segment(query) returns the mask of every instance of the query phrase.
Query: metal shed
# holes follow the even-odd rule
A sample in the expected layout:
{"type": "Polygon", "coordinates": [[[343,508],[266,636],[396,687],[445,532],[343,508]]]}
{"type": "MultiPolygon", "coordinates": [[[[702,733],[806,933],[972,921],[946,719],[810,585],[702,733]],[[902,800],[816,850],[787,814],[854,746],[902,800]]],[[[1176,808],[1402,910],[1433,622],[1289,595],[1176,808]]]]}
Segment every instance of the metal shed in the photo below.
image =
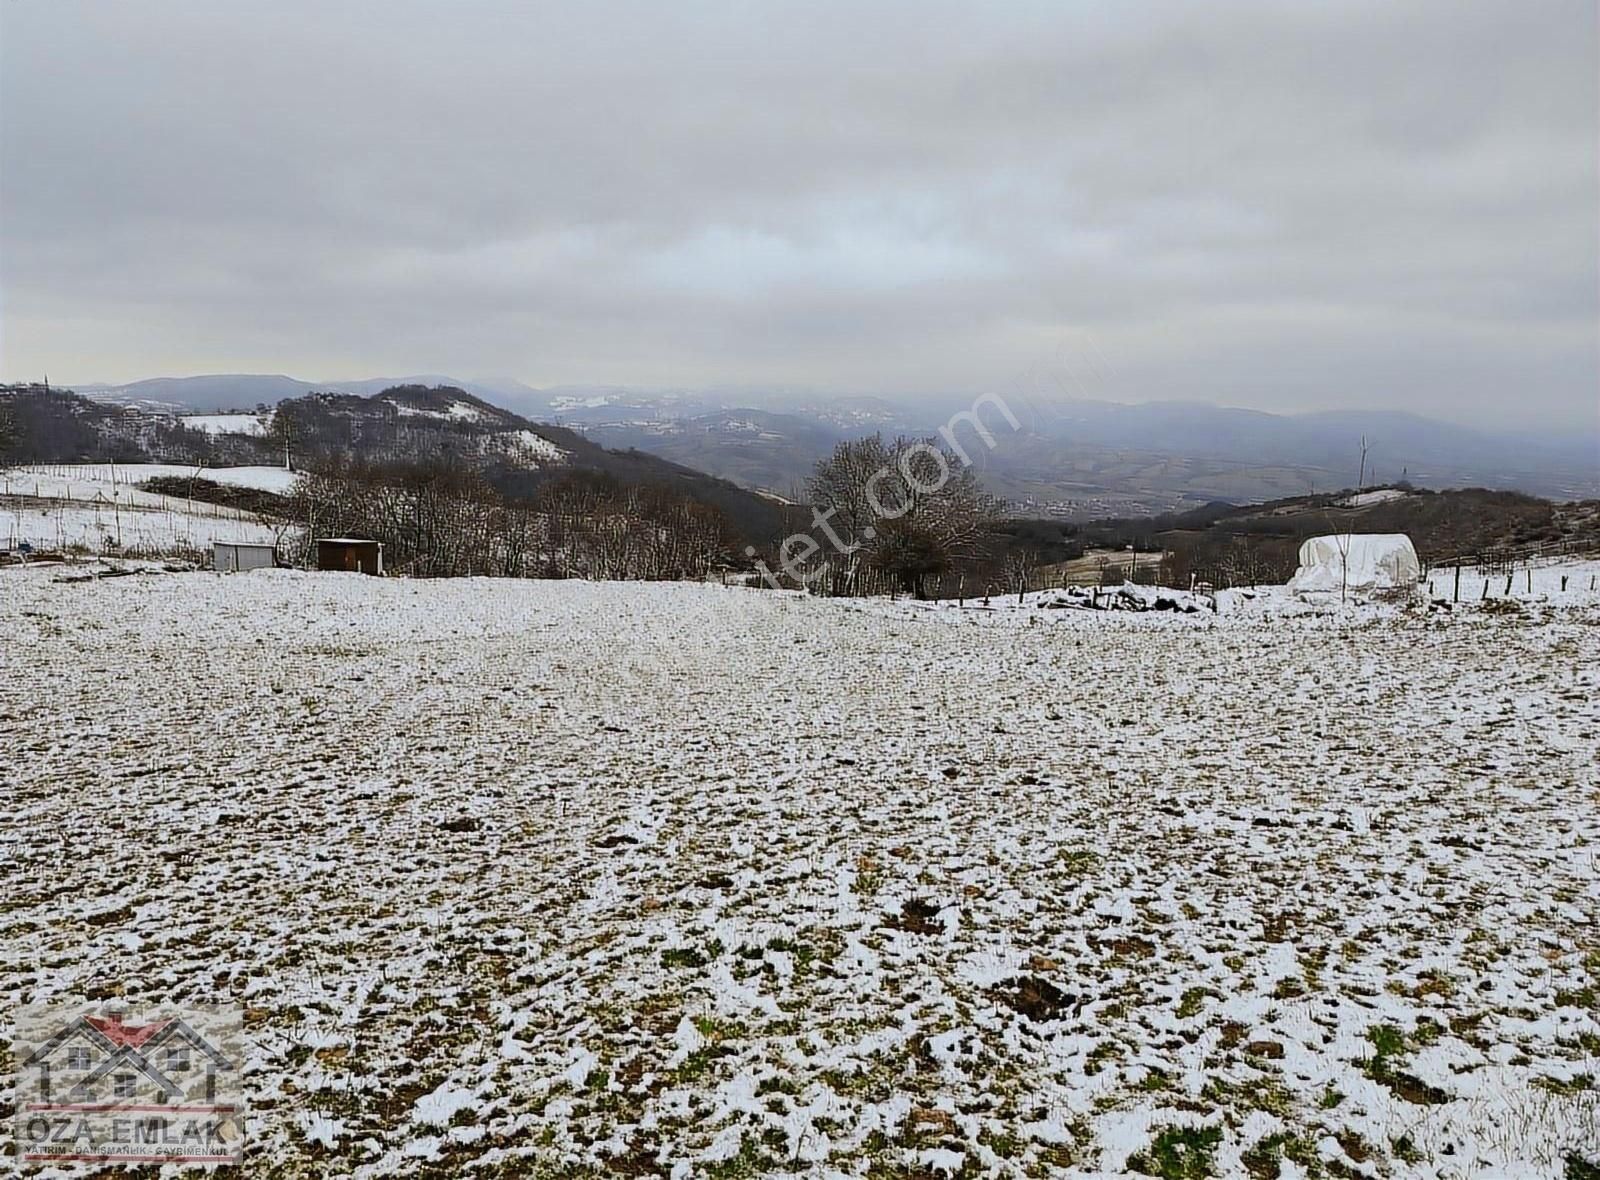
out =
{"type": "Polygon", "coordinates": [[[273,568],[276,564],[276,548],[271,544],[229,542],[215,541],[213,547],[213,568],[220,572],[237,572],[262,568],[273,568]]]}
{"type": "Polygon", "coordinates": [[[382,553],[382,543],[373,540],[353,538],[322,538],[317,541],[317,569],[327,571],[358,572],[380,576],[383,572],[382,553]]]}

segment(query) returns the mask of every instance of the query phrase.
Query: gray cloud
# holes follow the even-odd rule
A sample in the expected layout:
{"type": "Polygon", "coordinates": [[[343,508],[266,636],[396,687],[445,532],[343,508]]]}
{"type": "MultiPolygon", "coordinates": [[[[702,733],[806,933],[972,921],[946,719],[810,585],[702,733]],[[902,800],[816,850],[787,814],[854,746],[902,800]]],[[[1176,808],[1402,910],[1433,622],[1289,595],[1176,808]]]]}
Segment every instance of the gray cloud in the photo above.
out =
{"type": "Polygon", "coordinates": [[[0,6],[0,275],[5,376],[88,380],[216,370],[284,371],[325,379],[407,371],[512,374],[532,383],[775,384],[896,393],[994,388],[1019,371],[1058,367],[1076,394],[1127,400],[1194,397],[1272,409],[1396,406],[1482,423],[1593,424],[1600,376],[1600,179],[1596,9],[1592,2],[1246,4],[530,4],[484,0],[218,4],[208,0],[8,0],[0,6]]]}

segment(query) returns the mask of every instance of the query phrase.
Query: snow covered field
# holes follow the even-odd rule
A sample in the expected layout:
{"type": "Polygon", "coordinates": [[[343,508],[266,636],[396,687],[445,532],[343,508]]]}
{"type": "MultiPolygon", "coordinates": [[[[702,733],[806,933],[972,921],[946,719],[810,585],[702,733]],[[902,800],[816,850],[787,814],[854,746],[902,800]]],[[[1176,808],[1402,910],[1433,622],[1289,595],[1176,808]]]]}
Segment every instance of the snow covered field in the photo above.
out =
{"type": "Polygon", "coordinates": [[[234,414],[188,415],[182,417],[181,421],[184,426],[210,434],[240,434],[263,438],[268,432],[273,416],[271,412],[263,414],[244,413],[234,414]]]}
{"type": "Polygon", "coordinates": [[[1422,581],[1430,596],[1446,601],[1458,600],[1468,604],[1507,597],[1519,600],[1535,599],[1560,603],[1600,603],[1600,561],[1566,560],[1543,561],[1518,567],[1511,573],[1486,573],[1471,565],[1459,567],[1450,566],[1430,569],[1422,581]]]}
{"type": "Polygon", "coordinates": [[[295,472],[276,466],[205,467],[196,465],[145,463],[101,463],[97,464],[54,464],[10,469],[0,473],[0,489],[18,494],[47,496],[71,494],[75,499],[99,493],[140,496],[137,485],[146,480],[159,477],[198,478],[225,485],[285,494],[290,491],[297,476],[295,472]]]}
{"type": "Polygon", "coordinates": [[[0,720],[9,809],[0,824],[0,1000],[232,998],[246,1009],[249,1166],[262,1175],[1040,1175],[1555,1177],[1600,1142],[1600,607],[1580,604],[1408,615],[1129,615],[1060,610],[965,612],[675,584],[391,580],[286,571],[134,577],[76,585],[0,569],[0,720]]]}
{"type": "Polygon", "coordinates": [[[289,530],[277,529],[226,509],[213,514],[208,506],[195,508],[146,506],[113,508],[109,505],[75,505],[60,502],[0,507],[0,548],[16,549],[25,541],[39,551],[78,547],[97,552],[103,551],[160,554],[208,551],[215,541],[270,544],[279,542],[289,530]]]}
{"type": "MultiPolygon", "coordinates": [[[[904,616],[959,615],[963,622],[982,623],[994,618],[1014,625],[1016,612],[1038,614],[1040,610],[1086,608],[1092,603],[1103,608],[1122,609],[1118,599],[1141,599],[1147,609],[1164,599],[1181,615],[1213,613],[1237,620],[1259,622],[1292,618],[1321,618],[1335,614],[1347,620],[1370,622],[1393,616],[1392,599],[1353,591],[1343,603],[1337,593],[1299,595],[1280,585],[1220,590],[1214,595],[1137,584],[1106,588],[1078,586],[1016,594],[931,602],[871,600],[856,607],[904,616]]],[[[1524,606],[1600,606],[1600,561],[1567,558],[1518,567],[1514,574],[1486,574],[1469,565],[1461,567],[1459,599],[1455,598],[1456,567],[1433,569],[1418,584],[1418,602],[1468,611],[1505,598],[1524,606]]],[[[1168,616],[1172,625],[1190,625],[1178,617],[1168,616]]]]}
{"type": "Polygon", "coordinates": [[[137,484],[156,476],[198,477],[226,485],[287,493],[296,475],[283,469],[268,467],[205,468],[160,464],[57,464],[0,471],[0,548],[15,549],[25,541],[37,550],[80,546],[94,551],[121,550],[150,554],[209,550],[214,541],[273,543],[282,539],[287,531],[262,521],[258,515],[234,508],[145,491],[137,484]]]}

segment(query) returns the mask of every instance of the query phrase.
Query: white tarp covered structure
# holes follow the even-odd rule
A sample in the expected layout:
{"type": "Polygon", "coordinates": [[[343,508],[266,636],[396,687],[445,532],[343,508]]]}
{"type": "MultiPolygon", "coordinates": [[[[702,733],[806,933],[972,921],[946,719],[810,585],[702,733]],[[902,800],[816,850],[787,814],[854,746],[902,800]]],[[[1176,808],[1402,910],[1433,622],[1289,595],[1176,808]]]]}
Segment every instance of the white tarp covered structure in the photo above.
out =
{"type": "Polygon", "coordinates": [[[1422,571],[1411,539],[1403,534],[1337,534],[1310,538],[1301,545],[1298,557],[1299,567],[1288,588],[1298,594],[1334,593],[1409,588],[1417,583],[1422,571]]]}

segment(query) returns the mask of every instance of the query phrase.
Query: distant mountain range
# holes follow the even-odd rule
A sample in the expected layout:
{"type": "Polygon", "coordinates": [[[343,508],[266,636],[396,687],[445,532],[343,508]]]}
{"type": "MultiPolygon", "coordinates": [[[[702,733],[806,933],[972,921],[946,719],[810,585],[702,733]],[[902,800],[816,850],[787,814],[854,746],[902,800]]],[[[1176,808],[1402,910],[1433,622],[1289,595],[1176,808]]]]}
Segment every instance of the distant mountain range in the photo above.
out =
{"type": "MultiPolygon", "coordinates": [[[[974,450],[985,482],[1024,513],[1080,519],[1171,512],[1218,500],[1243,503],[1353,486],[1360,475],[1362,437],[1368,439],[1366,482],[1408,479],[1422,487],[1489,486],[1572,500],[1600,495],[1600,433],[1574,440],[1497,436],[1398,411],[1348,411],[1287,415],[1185,402],[1119,403],[1074,401],[1040,404],[1015,398],[1009,405],[1023,427],[1013,433],[993,410],[985,413],[997,435],[995,448],[974,450]]],[[[642,450],[755,490],[796,497],[817,458],[842,439],[873,432],[925,436],[971,402],[947,395],[914,402],[872,397],[829,397],[788,390],[640,390],[596,385],[537,389],[510,379],[463,380],[440,374],[316,383],[282,375],[233,374],[145,380],[129,384],[76,387],[97,401],[172,413],[248,409],[324,390],[368,397],[392,386],[452,386],[531,420],[565,425],[605,448],[642,450]]]]}
{"type": "Polygon", "coordinates": [[[70,387],[76,392],[96,400],[134,408],[173,413],[208,413],[225,410],[248,410],[317,392],[334,392],[370,396],[398,386],[451,387],[515,408],[503,399],[503,388],[486,386],[441,375],[418,375],[402,377],[320,382],[307,381],[280,374],[213,374],[182,377],[157,377],[124,384],[89,384],[70,387]]]}
{"type": "Polygon", "coordinates": [[[375,393],[300,390],[305,384],[286,377],[223,377],[216,386],[223,394],[289,392],[270,405],[266,396],[247,403],[211,400],[200,377],[174,385],[142,383],[127,396],[92,398],[74,391],[34,386],[0,386],[0,413],[18,436],[11,446],[18,463],[155,462],[214,467],[282,463],[288,454],[298,469],[316,469],[349,460],[367,463],[433,461],[474,469],[504,493],[522,495],[546,481],[582,476],[618,484],[665,488],[721,510],[742,539],[763,544],[786,535],[792,510],[774,498],[652,454],[632,449],[609,450],[567,427],[535,422],[455,386],[413,384],[387,385],[375,393]],[[234,412],[204,413],[220,405],[234,412]]]}

